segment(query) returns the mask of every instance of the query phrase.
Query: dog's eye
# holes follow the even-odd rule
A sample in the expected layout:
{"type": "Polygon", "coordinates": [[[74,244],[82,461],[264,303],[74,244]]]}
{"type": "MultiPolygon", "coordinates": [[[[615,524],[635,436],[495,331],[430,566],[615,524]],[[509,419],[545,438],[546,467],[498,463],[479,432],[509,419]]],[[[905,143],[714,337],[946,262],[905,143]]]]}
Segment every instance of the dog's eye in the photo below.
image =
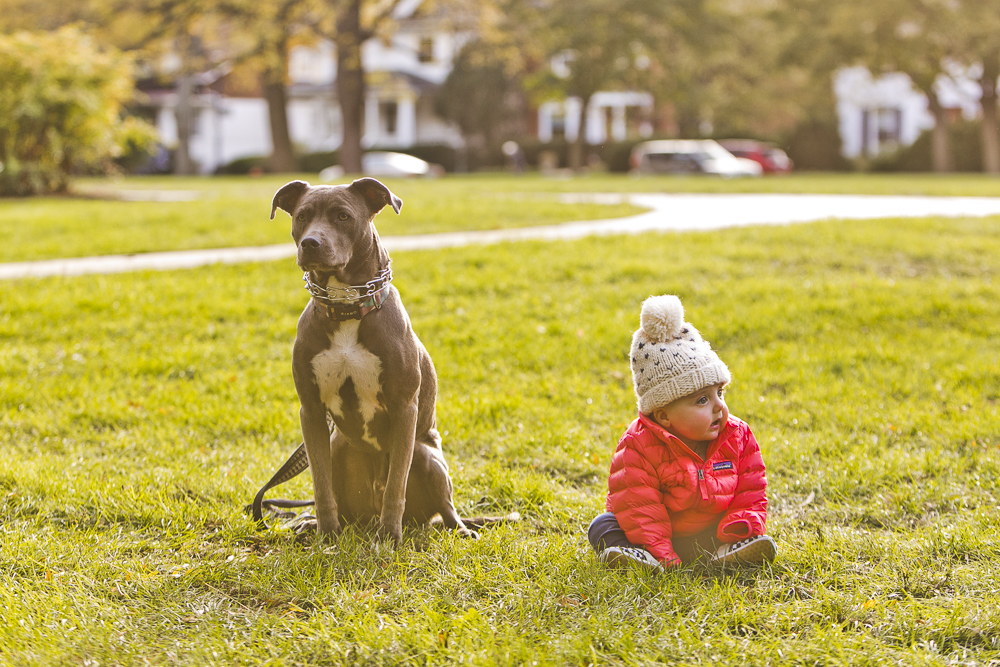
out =
{"type": "Polygon", "coordinates": [[[302,221],[304,221],[306,217],[304,213],[299,213],[297,216],[297,220],[302,221]]]}
{"type": "Polygon", "coordinates": [[[346,220],[350,217],[349,216],[346,212],[340,212],[337,216],[339,220],[346,220]]]}

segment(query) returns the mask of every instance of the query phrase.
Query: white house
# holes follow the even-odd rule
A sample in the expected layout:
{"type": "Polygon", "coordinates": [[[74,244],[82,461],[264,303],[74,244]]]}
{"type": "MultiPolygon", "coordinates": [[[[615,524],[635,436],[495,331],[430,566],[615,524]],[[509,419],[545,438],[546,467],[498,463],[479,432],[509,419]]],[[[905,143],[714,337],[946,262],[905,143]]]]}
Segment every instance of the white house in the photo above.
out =
{"type": "MultiPolygon", "coordinates": [[[[398,6],[394,18],[398,28],[387,42],[375,37],[362,45],[362,59],[368,84],[362,143],[364,148],[404,149],[419,144],[445,144],[459,149],[465,142],[458,128],[434,113],[434,93],[444,82],[460,49],[474,35],[454,28],[444,15],[420,13],[423,0],[406,0],[398,6]]],[[[192,100],[192,132],[188,151],[202,173],[210,173],[238,158],[266,156],[272,152],[267,105],[263,98],[224,94],[224,68],[198,76],[198,93],[192,100]]],[[[289,55],[288,121],[291,140],[301,153],[336,150],[342,141],[341,111],[334,92],[337,71],[335,46],[326,40],[311,46],[294,46],[289,55]]],[[[599,92],[591,99],[585,138],[591,144],[625,140],[629,136],[652,134],[653,96],[643,92],[599,92]]],[[[579,135],[580,100],[576,98],[544,103],[538,110],[538,138],[545,143],[560,135],[571,142],[579,135]]],[[[146,91],[163,146],[177,146],[177,91],[172,88],[146,91]]]]}
{"type": "MultiPolygon", "coordinates": [[[[834,85],[843,155],[848,158],[873,157],[880,153],[912,144],[922,132],[934,126],[934,118],[929,110],[927,97],[914,87],[909,77],[901,73],[887,73],[875,79],[864,66],[841,69],[835,76],[834,85]]],[[[975,72],[954,71],[951,75],[941,75],[935,83],[936,91],[943,106],[954,114],[969,120],[974,119],[979,112],[980,87],[975,80],[975,72]]]]}
{"type": "MultiPolygon", "coordinates": [[[[459,147],[464,142],[458,128],[438,117],[433,108],[433,94],[450,73],[454,58],[470,35],[452,31],[440,18],[420,16],[416,11],[422,0],[411,0],[400,5],[395,18],[399,27],[387,43],[375,38],[363,43],[362,55],[368,86],[362,143],[364,147],[404,148],[419,144],[443,144],[459,147]]],[[[209,88],[220,75],[209,73],[200,77],[201,90],[192,101],[194,109],[190,153],[202,173],[208,173],[238,158],[264,156],[272,152],[267,105],[263,98],[228,96],[209,88]]],[[[339,146],[342,139],[341,112],[335,96],[336,61],[334,45],[326,40],[311,46],[295,46],[289,54],[288,120],[292,142],[303,152],[331,151],[339,146]]],[[[177,92],[172,89],[148,92],[149,105],[153,108],[161,143],[167,146],[177,145],[177,92]]]]}
{"type": "MultiPolygon", "coordinates": [[[[629,137],[629,125],[635,128],[640,137],[649,137],[653,131],[652,123],[653,99],[651,94],[644,92],[620,92],[606,91],[593,94],[589,106],[584,140],[593,145],[610,141],[624,141],[629,137]]],[[[579,135],[582,100],[576,97],[570,97],[563,101],[552,101],[544,103],[538,108],[538,138],[543,142],[548,142],[561,134],[569,142],[575,141],[579,135]]]]}

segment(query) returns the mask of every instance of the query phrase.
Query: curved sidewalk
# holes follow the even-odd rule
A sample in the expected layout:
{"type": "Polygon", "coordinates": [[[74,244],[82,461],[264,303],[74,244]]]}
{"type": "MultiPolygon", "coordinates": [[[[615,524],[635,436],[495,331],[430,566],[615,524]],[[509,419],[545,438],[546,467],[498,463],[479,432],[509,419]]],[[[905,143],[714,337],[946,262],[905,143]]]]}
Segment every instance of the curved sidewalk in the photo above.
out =
{"type": "MultiPolygon", "coordinates": [[[[1000,215],[1000,197],[958,197],[771,194],[574,194],[561,196],[562,201],[609,203],[625,202],[651,209],[644,213],[623,218],[575,222],[539,227],[382,237],[383,244],[390,251],[421,250],[525,240],[569,240],[595,235],[634,234],[652,231],[703,231],[751,225],[795,224],[830,219],[869,219],[940,216],[969,217],[1000,215]]],[[[175,270],[219,263],[226,264],[274,260],[296,256],[295,245],[288,243],[279,245],[86,257],[0,264],[0,280],[30,277],[71,276],[99,273],[105,274],[144,270],[175,270]]]]}

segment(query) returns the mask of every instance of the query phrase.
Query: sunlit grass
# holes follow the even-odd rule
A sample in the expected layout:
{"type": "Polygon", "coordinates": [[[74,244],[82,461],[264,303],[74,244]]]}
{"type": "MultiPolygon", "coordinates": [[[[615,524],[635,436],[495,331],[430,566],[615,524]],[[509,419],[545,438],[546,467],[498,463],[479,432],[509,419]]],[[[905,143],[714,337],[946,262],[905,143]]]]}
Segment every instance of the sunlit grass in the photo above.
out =
{"type": "MultiPolygon", "coordinates": [[[[9,262],[109,254],[263,245],[289,242],[288,218],[280,212],[274,221],[268,220],[273,193],[293,177],[318,182],[315,174],[292,176],[185,178],[165,177],[134,177],[120,180],[82,179],[74,183],[75,192],[89,196],[115,196],[122,191],[169,191],[196,198],[192,201],[124,201],[78,198],[0,199],[0,262],[9,262]]],[[[555,224],[571,221],[621,217],[643,210],[628,204],[562,203],[559,193],[712,192],[756,192],[1000,196],[1000,179],[986,175],[796,174],[785,177],[725,180],[709,177],[633,177],[621,174],[594,174],[572,178],[531,175],[491,174],[454,175],[441,179],[386,179],[387,184],[404,200],[404,215],[381,214],[377,222],[382,235],[415,234],[462,230],[480,230],[555,224]]]]}
{"type": "MultiPolygon", "coordinates": [[[[95,664],[517,664],[995,664],[1000,658],[1000,518],[1000,372],[995,335],[1000,321],[1000,220],[989,218],[878,221],[517,244],[395,255],[396,283],[440,374],[439,422],[463,513],[521,511],[523,523],[486,532],[479,542],[464,542],[447,533],[413,530],[398,553],[376,545],[364,529],[349,529],[334,546],[301,545],[285,532],[256,533],[240,509],[299,441],[296,400],[290,377],[291,340],[304,295],[293,262],[3,284],[0,313],[0,664],[95,664]],[[768,465],[771,531],[781,548],[775,566],[759,572],[725,573],[695,569],[656,578],[602,569],[590,553],[582,531],[603,505],[609,455],[634,410],[626,353],[642,299],[661,292],[681,295],[689,317],[733,370],[729,408],[753,426],[768,465]]],[[[279,490],[290,498],[310,495],[308,475],[279,490]]]]}
{"type": "MultiPolygon", "coordinates": [[[[273,194],[293,176],[257,178],[240,177],[198,178],[132,178],[121,181],[91,180],[79,182],[75,189],[91,198],[0,199],[0,262],[7,262],[70,257],[290,243],[290,220],[281,210],[273,221],[269,219],[273,194]],[[126,201],[107,199],[129,190],[133,196],[148,197],[148,192],[159,191],[180,201],[126,201]]],[[[629,204],[563,203],[556,194],[534,189],[525,192],[518,187],[521,181],[506,179],[443,179],[439,180],[385,180],[404,201],[403,215],[397,216],[390,211],[379,216],[378,225],[381,235],[400,235],[463,230],[481,230],[554,224],[579,220],[621,217],[646,210],[629,204]]],[[[304,179],[317,183],[315,175],[299,175],[304,179]]]]}

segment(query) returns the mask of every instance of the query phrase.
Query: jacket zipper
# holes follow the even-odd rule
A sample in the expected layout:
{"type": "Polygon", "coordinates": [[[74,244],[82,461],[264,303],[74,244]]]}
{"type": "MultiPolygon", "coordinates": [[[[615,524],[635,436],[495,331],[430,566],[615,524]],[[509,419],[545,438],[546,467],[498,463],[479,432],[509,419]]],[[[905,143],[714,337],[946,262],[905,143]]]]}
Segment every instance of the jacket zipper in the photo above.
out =
{"type": "Polygon", "coordinates": [[[698,478],[699,482],[698,484],[701,495],[702,500],[708,500],[708,497],[706,485],[704,483],[705,477],[703,469],[698,469],[698,478]]]}

